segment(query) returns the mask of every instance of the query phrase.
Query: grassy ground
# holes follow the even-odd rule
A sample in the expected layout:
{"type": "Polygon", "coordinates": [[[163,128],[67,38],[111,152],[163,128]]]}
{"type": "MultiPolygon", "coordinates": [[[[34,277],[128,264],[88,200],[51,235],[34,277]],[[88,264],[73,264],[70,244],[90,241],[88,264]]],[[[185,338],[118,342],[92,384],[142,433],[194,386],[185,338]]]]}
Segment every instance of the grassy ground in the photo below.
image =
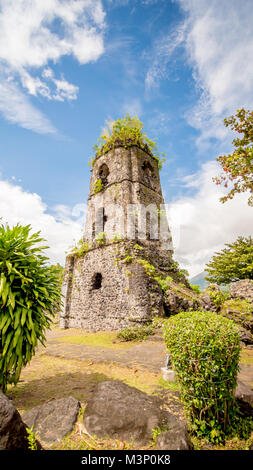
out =
{"type": "MultiPolygon", "coordinates": [[[[26,410],[50,400],[71,395],[84,404],[88,401],[95,387],[99,382],[111,380],[120,380],[129,385],[137,388],[149,394],[157,392],[164,389],[169,389],[167,383],[162,379],[161,374],[146,371],[136,368],[132,369],[115,364],[102,364],[85,361],[72,360],[48,356],[45,354],[33,358],[30,364],[22,372],[20,380],[16,387],[10,387],[7,394],[12,397],[15,405],[21,413],[26,410]]],[[[174,391],[177,387],[172,383],[171,387],[174,391]]]]}
{"type": "MultiPolygon", "coordinates": [[[[39,349],[38,353],[27,367],[23,369],[20,380],[16,387],[9,387],[7,393],[13,400],[14,404],[21,414],[26,410],[50,400],[72,395],[81,402],[81,410],[79,419],[72,433],[64,438],[61,442],[53,445],[53,449],[135,449],[134,444],[121,441],[106,439],[97,439],[86,434],[83,425],[83,415],[86,405],[98,383],[107,380],[120,380],[125,383],[149,394],[160,394],[164,399],[165,407],[170,411],[178,414],[182,413],[181,405],[178,396],[178,384],[169,384],[163,380],[159,370],[156,372],[133,365],[112,363],[102,363],[94,361],[56,357],[49,355],[47,349],[39,349]]],[[[116,338],[116,332],[82,334],[79,330],[68,330],[64,331],[54,328],[49,335],[52,341],[57,341],[63,345],[67,343],[108,348],[118,350],[131,348],[134,344],[128,343],[120,343],[116,338]]],[[[249,446],[249,442],[232,439],[226,443],[225,447],[220,446],[219,449],[245,449],[249,446]]],[[[241,363],[246,364],[253,364],[253,350],[243,349],[241,356],[241,363]]],[[[207,448],[205,443],[195,439],[194,443],[196,449],[203,449],[207,448]]],[[[154,448],[154,440],[147,448],[154,448]]]]}
{"type": "MultiPolygon", "coordinates": [[[[56,338],[56,340],[65,343],[70,343],[74,344],[95,346],[109,348],[115,350],[122,350],[128,349],[132,347],[132,342],[121,342],[117,337],[117,332],[107,332],[89,333],[83,332],[83,333],[79,331],[75,334],[71,334],[60,338],[56,338]]],[[[137,341],[135,344],[139,344],[137,341]]]]}
{"type": "MultiPolygon", "coordinates": [[[[44,354],[37,357],[34,357],[30,364],[22,372],[21,379],[17,386],[8,388],[8,394],[13,400],[13,402],[21,414],[26,410],[50,400],[65,397],[72,396],[79,400],[81,404],[81,414],[73,432],[59,443],[53,445],[51,449],[67,449],[71,450],[86,449],[135,449],[134,443],[128,443],[111,439],[99,439],[93,438],[84,433],[83,420],[83,411],[95,388],[98,383],[107,380],[120,380],[128,385],[133,386],[149,394],[167,392],[172,389],[170,400],[174,400],[179,402],[177,395],[174,395],[173,391],[177,391],[177,385],[173,384],[170,386],[162,379],[160,374],[141,370],[137,368],[133,369],[112,364],[101,364],[82,361],[51,357],[44,354]]],[[[155,442],[151,442],[146,448],[152,448],[155,442]]]]}
{"type": "Polygon", "coordinates": [[[248,349],[244,348],[241,353],[240,362],[243,364],[253,364],[253,349],[248,349]]]}

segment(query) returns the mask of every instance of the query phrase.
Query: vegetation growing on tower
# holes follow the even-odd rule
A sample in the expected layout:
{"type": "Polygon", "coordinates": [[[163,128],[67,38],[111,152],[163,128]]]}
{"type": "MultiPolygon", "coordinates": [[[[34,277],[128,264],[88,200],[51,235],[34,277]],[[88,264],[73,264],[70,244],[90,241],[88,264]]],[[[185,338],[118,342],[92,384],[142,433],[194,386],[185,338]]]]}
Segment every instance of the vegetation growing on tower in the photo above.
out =
{"type": "Polygon", "coordinates": [[[126,147],[136,145],[149,153],[157,160],[159,169],[161,169],[165,159],[164,153],[159,153],[156,143],[149,138],[143,130],[143,123],[139,120],[138,116],[132,117],[127,113],[123,119],[119,119],[113,122],[109,127],[99,138],[94,146],[94,150],[96,154],[91,163],[93,165],[97,158],[98,158],[104,153],[105,153],[119,145],[126,147]]]}

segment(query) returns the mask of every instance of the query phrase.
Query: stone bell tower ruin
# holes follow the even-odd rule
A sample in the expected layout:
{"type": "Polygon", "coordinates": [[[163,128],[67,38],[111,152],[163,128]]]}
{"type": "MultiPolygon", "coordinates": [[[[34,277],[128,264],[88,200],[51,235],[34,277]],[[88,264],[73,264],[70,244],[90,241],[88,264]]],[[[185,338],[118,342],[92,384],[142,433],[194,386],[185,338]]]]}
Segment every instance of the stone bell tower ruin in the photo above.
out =
{"type": "Polygon", "coordinates": [[[124,146],[120,144],[95,159],[91,174],[85,232],[82,244],[82,249],[67,256],[63,289],[64,299],[64,307],[61,317],[61,328],[75,327],[90,330],[117,330],[127,326],[139,325],[150,322],[155,315],[166,316],[166,306],[161,282],[168,275],[177,280],[177,269],[172,259],[172,242],[165,212],[163,206],[164,202],[161,189],[157,159],[150,154],[148,147],[141,148],[136,145],[124,146]]]}

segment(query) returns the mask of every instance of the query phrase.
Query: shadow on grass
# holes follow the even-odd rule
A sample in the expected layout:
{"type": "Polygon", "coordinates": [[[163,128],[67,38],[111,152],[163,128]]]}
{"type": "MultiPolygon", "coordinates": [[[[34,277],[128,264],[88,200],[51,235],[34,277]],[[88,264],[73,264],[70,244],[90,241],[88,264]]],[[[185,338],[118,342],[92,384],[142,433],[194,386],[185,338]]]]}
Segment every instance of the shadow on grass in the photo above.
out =
{"type": "Polygon", "coordinates": [[[14,404],[20,412],[22,412],[35,406],[40,405],[48,401],[65,397],[72,396],[77,399],[83,404],[89,400],[97,384],[104,381],[111,380],[111,378],[101,373],[90,373],[75,372],[71,373],[59,373],[53,376],[32,380],[25,382],[20,382],[14,387],[10,387],[8,390],[8,396],[12,399],[14,404]]]}

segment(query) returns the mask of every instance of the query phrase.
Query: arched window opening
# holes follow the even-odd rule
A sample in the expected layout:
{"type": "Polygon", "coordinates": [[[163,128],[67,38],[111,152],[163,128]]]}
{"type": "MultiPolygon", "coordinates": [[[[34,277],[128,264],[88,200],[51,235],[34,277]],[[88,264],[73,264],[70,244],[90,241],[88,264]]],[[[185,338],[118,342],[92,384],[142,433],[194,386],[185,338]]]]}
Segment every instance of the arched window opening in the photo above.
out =
{"type": "Polygon", "coordinates": [[[91,285],[92,290],[99,289],[101,288],[102,284],[102,274],[100,273],[95,273],[92,278],[92,287],[91,285]]]}
{"type": "Polygon", "coordinates": [[[142,165],[143,174],[144,178],[144,182],[148,185],[151,185],[153,177],[154,177],[154,171],[152,165],[147,161],[145,161],[142,165]]]}
{"type": "Polygon", "coordinates": [[[101,179],[103,186],[106,186],[108,184],[108,180],[109,170],[107,165],[103,163],[99,169],[98,175],[99,173],[99,178],[101,179]]]}

